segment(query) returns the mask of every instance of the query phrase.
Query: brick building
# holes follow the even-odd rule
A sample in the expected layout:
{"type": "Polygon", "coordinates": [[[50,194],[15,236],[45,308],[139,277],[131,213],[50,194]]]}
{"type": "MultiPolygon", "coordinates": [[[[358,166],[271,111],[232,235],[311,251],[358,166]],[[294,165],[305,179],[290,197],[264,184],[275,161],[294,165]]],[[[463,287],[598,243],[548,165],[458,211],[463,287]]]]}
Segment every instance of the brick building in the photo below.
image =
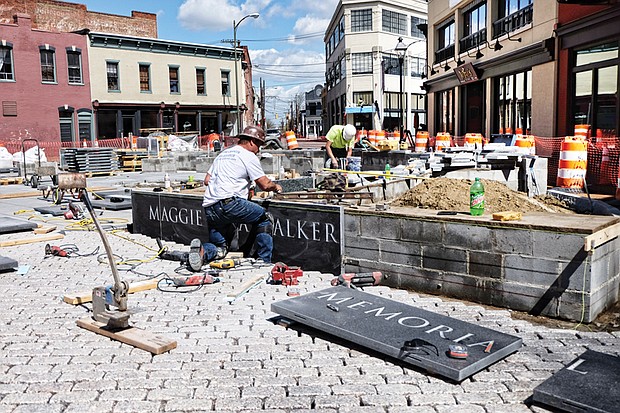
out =
{"type": "Polygon", "coordinates": [[[92,31],[111,33],[120,33],[131,36],[158,37],[156,14],[133,11],[131,17],[88,11],[86,6],[82,4],[57,1],[53,0],[3,0],[0,6],[0,24],[13,22],[13,16],[19,13],[32,15],[32,27],[41,30],[55,32],[71,32],[86,28],[92,31]]]}
{"type": "Polygon", "coordinates": [[[91,122],[92,117],[87,45],[87,37],[79,34],[44,31],[32,28],[32,19],[27,14],[17,14],[13,23],[0,24],[0,140],[7,142],[16,142],[29,138],[57,145],[46,145],[47,149],[52,149],[55,153],[48,154],[54,158],[60,146],[59,134],[64,141],[71,141],[78,137],[90,139],[92,135],[91,122]]]}

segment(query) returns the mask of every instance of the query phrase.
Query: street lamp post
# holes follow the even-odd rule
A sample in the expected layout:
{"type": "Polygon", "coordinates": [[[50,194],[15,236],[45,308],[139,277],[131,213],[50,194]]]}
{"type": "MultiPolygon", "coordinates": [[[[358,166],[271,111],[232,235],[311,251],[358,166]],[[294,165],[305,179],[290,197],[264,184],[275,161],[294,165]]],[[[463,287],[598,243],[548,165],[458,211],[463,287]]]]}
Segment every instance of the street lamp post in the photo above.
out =
{"type": "Polygon", "coordinates": [[[408,46],[404,44],[402,37],[398,37],[398,42],[395,49],[399,54],[400,81],[400,94],[399,105],[400,109],[399,122],[399,129],[401,140],[404,136],[404,126],[403,128],[404,118],[403,98],[404,92],[404,69],[403,71],[404,64],[404,60],[408,46]]]}
{"type": "Polygon", "coordinates": [[[401,139],[403,138],[404,128],[404,106],[403,102],[404,94],[404,81],[405,77],[404,68],[404,62],[408,48],[412,45],[423,40],[416,40],[408,45],[405,44],[402,37],[398,37],[398,42],[395,48],[399,55],[400,77],[400,115],[399,128],[401,139]]]}
{"type": "Polygon", "coordinates": [[[233,41],[235,61],[235,83],[236,103],[237,121],[237,125],[238,133],[241,133],[242,129],[242,118],[240,112],[239,90],[238,71],[237,46],[237,29],[241,22],[247,18],[250,17],[255,19],[259,17],[259,13],[254,13],[246,15],[237,22],[233,21],[233,41]]]}

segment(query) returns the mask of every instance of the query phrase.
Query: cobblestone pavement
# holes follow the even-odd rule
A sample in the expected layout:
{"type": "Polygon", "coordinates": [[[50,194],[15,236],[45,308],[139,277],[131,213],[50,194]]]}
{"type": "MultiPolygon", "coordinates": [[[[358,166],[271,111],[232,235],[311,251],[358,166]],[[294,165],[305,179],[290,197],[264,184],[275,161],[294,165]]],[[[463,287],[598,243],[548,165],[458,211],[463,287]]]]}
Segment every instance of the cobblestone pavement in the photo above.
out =
{"type": "MultiPolygon", "coordinates": [[[[549,411],[528,402],[535,387],[588,348],[616,356],[620,351],[620,333],[588,333],[542,327],[511,318],[511,312],[384,287],[369,288],[365,291],[521,337],[524,346],[516,353],[457,384],[399,364],[345,342],[272,323],[271,302],[287,298],[285,288],[263,283],[230,305],[223,298],[254,274],[268,273],[271,267],[255,268],[248,265],[225,272],[221,282],[185,294],[151,290],[130,294],[129,307],[141,311],[131,316],[132,325],[177,341],[178,348],[158,356],[77,327],[76,320],[89,316],[91,305],[70,305],[63,302],[63,295],[90,291],[94,286],[111,284],[112,278],[98,233],[66,228],[67,221],[22,213],[17,216],[40,220],[66,229],[66,238],[51,242],[55,245],[75,244],[83,255],[101,248],[93,255],[68,258],[44,257],[45,242],[0,248],[0,255],[12,258],[29,267],[27,273],[0,272],[0,413],[39,412],[233,412],[262,410],[272,412],[423,412],[544,412],[549,411]]],[[[124,264],[120,266],[122,278],[133,283],[163,273],[173,276],[176,264],[151,258],[157,249],[155,239],[121,231],[107,234],[114,252],[124,264]]],[[[306,271],[300,281],[301,293],[329,287],[331,275],[306,271]]],[[[14,216],[12,212],[41,201],[30,197],[28,201],[1,200],[0,216],[14,216]]],[[[130,212],[105,212],[98,218],[104,224],[130,219],[130,212]]],[[[34,236],[24,232],[0,235],[0,241],[34,236]]],[[[167,244],[178,249],[184,246],[167,244]]]]}

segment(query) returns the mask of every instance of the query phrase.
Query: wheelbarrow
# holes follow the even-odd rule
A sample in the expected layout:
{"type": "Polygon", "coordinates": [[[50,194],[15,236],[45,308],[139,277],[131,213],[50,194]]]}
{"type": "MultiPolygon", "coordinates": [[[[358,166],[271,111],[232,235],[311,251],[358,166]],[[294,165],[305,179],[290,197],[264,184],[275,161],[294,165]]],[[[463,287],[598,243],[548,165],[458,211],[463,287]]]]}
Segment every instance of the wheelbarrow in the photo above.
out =
{"type": "Polygon", "coordinates": [[[49,166],[41,166],[40,147],[38,139],[29,138],[22,141],[23,168],[24,174],[24,185],[29,185],[33,188],[38,188],[39,184],[42,179],[42,176],[49,175],[53,185],[57,185],[57,173],[55,165],[49,166]],[[25,152],[25,142],[30,141],[35,143],[37,148],[37,161],[34,166],[34,172],[28,178],[28,171],[25,152]]]}

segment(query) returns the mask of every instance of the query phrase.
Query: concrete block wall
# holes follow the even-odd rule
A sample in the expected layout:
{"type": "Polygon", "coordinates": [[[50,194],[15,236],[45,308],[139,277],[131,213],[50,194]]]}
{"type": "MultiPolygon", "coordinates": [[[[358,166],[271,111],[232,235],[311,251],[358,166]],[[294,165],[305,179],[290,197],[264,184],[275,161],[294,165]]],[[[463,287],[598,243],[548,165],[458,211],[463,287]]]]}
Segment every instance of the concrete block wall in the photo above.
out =
{"type": "Polygon", "coordinates": [[[590,322],[617,301],[620,281],[620,240],[614,239],[588,253],[584,251],[584,234],[557,232],[550,230],[513,228],[468,221],[460,222],[384,213],[347,209],[345,213],[345,272],[383,271],[388,277],[387,284],[394,287],[444,295],[566,320],[590,322]]]}

